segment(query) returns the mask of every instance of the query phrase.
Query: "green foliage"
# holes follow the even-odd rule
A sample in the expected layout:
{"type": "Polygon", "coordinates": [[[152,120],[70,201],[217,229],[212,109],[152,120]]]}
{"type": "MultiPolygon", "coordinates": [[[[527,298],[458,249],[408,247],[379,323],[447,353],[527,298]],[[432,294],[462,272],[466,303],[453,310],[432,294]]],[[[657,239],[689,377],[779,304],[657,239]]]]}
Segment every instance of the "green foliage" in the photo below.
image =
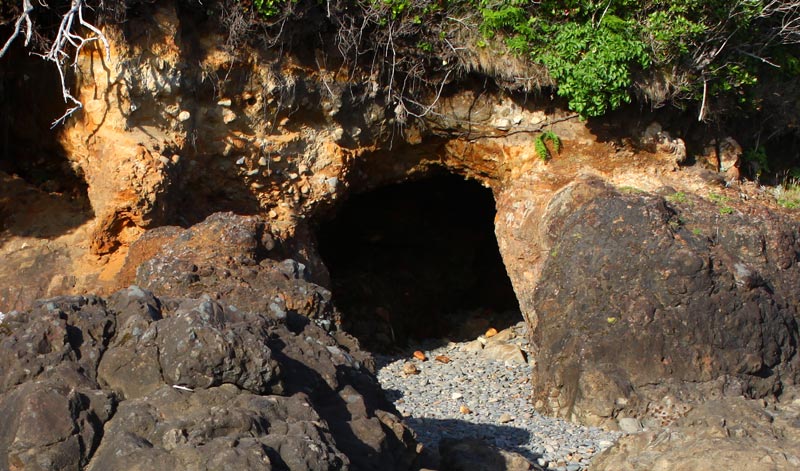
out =
{"type": "Polygon", "coordinates": [[[800,209],[800,168],[793,168],[788,171],[782,183],[776,189],[776,199],[778,204],[783,207],[789,209],[800,209]]]}
{"type": "Polygon", "coordinates": [[[649,67],[650,60],[645,51],[645,44],[632,34],[631,23],[607,14],[599,25],[569,23],[560,28],[548,50],[538,58],[548,67],[551,76],[559,83],[558,94],[568,99],[570,108],[583,116],[598,116],[617,108],[631,99],[629,89],[632,84],[632,68],[637,65],[643,68],[649,67]]]}
{"type": "Polygon", "coordinates": [[[265,17],[272,17],[278,14],[285,5],[288,0],[253,0],[253,6],[257,12],[265,17]]]}
{"type": "MultiPolygon", "coordinates": [[[[648,68],[651,62],[645,43],[637,33],[638,28],[635,20],[614,15],[610,2],[607,10],[600,10],[598,3],[590,1],[572,1],[562,2],[544,1],[537,7],[531,8],[530,3],[510,0],[482,10],[483,20],[481,30],[490,37],[501,31],[507,36],[506,44],[513,53],[530,55],[532,59],[546,66],[551,76],[558,84],[557,93],[567,99],[570,108],[585,117],[601,115],[631,100],[632,73],[637,68],[648,68]]],[[[621,5],[633,3],[622,1],[621,5]]]]}
{"type": "Polygon", "coordinates": [[[709,200],[716,204],[720,215],[728,215],[733,213],[734,209],[727,204],[730,200],[727,196],[719,194],[714,192],[709,192],[709,200]]]}
{"type": "Polygon", "coordinates": [[[755,169],[756,177],[760,177],[762,174],[770,171],[769,160],[766,150],[762,145],[758,147],[745,151],[742,156],[744,160],[752,165],[755,169]]]}
{"type": "Polygon", "coordinates": [[[551,156],[549,148],[548,150],[547,142],[549,141],[555,153],[559,153],[561,149],[561,140],[553,131],[546,131],[538,136],[534,139],[534,150],[541,161],[547,161],[551,156]]]}
{"type": "Polygon", "coordinates": [[[424,41],[420,41],[417,45],[417,47],[421,50],[425,52],[429,52],[429,53],[433,51],[433,46],[430,42],[424,41]]]}
{"type": "Polygon", "coordinates": [[[727,196],[719,194],[714,192],[710,192],[708,196],[710,201],[718,205],[727,203],[730,200],[727,196]]]}
{"type": "Polygon", "coordinates": [[[673,100],[685,99],[696,100],[726,97],[743,109],[757,109],[757,101],[748,91],[756,85],[766,63],[763,59],[771,58],[786,71],[800,72],[800,62],[795,49],[776,40],[776,33],[781,27],[781,16],[765,10],[765,2],[754,0],[548,0],[535,1],[508,0],[472,0],[466,2],[480,7],[483,20],[480,29],[488,39],[501,34],[511,52],[527,55],[545,66],[557,85],[557,93],[568,100],[570,108],[585,117],[601,115],[631,100],[632,86],[636,78],[646,77],[648,71],[657,68],[675,78],[675,87],[670,93],[673,100]]]}
{"type": "Polygon", "coordinates": [[[381,2],[385,5],[388,6],[392,16],[392,18],[397,18],[410,9],[412,5],[410,0],[373,0],[373,2],[381,2]]]}
{"type": "Polygon", "coordinates": [[[679,191],[677,192],[676,192],[671,195],[667,196],[667,200],[673,203],[686,203],[687,201],[687,197],[685,193],[680,191],[679,191]]]}
{"type": "Polygon", "coordinates": [[[781,195],[777,200],[777,203],[781,206],[788,209],[800,209],[800,186],[794,186],[784,190],[781,195]]]}

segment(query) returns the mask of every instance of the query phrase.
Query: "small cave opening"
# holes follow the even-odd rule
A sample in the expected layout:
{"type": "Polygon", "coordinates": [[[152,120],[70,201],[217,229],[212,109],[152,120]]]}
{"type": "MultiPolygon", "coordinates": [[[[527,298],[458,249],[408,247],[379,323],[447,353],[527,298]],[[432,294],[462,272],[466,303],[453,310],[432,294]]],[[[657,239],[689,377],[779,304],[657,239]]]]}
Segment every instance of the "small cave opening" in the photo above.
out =
{"type": "Polygon", "coordinates": [[[342,204],[332,219],[319,225],[316,236],[320,254],[330,273],[334,301],[342,314],[343,328],[358,339],[365,348],[378,352],[387,352],[407,346],[409,341],[419,342],[429,339],[448,339],[454,341],[473,339],[491,327],[500,330],[521,321],[519,305],[500,255],[494,231],[495,204],[492,192],[478,183],[452,174],[442,173],[412,182],[395,184],[352,196],[342,204]]]}

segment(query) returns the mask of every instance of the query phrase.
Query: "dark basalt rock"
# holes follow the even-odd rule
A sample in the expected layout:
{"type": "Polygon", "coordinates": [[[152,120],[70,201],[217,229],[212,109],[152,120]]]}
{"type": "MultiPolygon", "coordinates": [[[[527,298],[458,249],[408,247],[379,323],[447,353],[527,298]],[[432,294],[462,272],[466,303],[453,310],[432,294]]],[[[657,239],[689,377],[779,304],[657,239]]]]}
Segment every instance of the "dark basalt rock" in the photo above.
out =
{"type": "Polygon", "coordinates": [[[64,297],[41,301],[31,312],[10,312],[0,326],[0,346],[8,359],[0,364],[0,411],[5,419],[0,431],[0,469],[100,470],[167,469],[410,470],[417,455],[414,440],[380,390],[368,357],[347,334],[325,330],[335,326],[325,290],[303,279],[300,262],[268,259],[272,245],[261,220],[227,214],[214,216],[196,228],[183,231],[170,229],[176,238],[139,270],[140,279],[158,293],[132,286],[105,299],[94,297],[64,297]]]}
{"type": "MultiPolygon", "coordinates": [[[[263,312],[280,317],[291,311],[313,320],[329,330],[333,329],[334,313],[330,291],[307,280],[315,278],[307,267],[316,264],[313,259],[308,259],[302,252],[290,249],[292,243],[283,241],[272,235],[266,220],[255,216],[241,216],[230,213],[217,213],[191,228],[180,231],[173,227],[161,227],[148,232],[142,246],[152,239],[161,241],[162,247],[155,256],[138,266],[136,284],[161,296],[200,298],[204,293],[214,299],[220,298],[244,311],[263,312]]],[[[317,277],[325,278],[327,274],[317,273],[317,277]]],[[[138,250],[135,243],[131,248],[131,252],[138,250]]]]}
{"type": "Polygon", "coordinates": [[[592,182],[577,185],[595,186],[593,198],[573,198],[569,195],[587,193],[570,187],[554,199],[549,233],[553,246],[534,295],[539,324],[532,337],[538,348],[533,388],[543,411],[599,424],[619,414],[643,417],[660,409],[657,405],[666,395],[681,401],[703,400],[725,394],[759,398],[779,394],[784,383],[796,383],[798,371],[798,287],[800,283],[800,239],[797,225],[765,211],[757,214],[721,213],[715,204],[696,198],[682,205],[668,203],[661,197],[643,194],[621,194],[592,182]]]}

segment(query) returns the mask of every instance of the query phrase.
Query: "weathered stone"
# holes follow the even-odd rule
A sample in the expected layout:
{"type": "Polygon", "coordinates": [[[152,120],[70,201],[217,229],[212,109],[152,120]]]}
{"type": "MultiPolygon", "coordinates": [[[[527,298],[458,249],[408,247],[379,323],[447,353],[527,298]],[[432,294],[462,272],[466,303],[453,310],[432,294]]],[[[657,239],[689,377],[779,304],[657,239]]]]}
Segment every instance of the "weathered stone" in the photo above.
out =
{"type": "Polygon", "coordinates": [[[482,351],[484,347],[483,343],[478,340],[474,340],[466,344],[462,347],[461,347],[464,351],[473,352],[477,352],[482,351]]]}
{"type": "Polygon", "coordinates": [[[113,394],[97,389],[91,380],[63,364],[48,372],[48,378],[28,381],[0,395],[0,412],[5,419],[0,430],[0,469],[65,470],[80,470],[89,460],[103,435],[103,425],[113,413],[116,402],[113,394]]]}
{"type": "Polygon", "coordinates": [[[134,285],[111,296],[108,301],[93,297],[59,298],[43,301],[34,312],[14,313],[3,321],[0,342],[17,360],[3,364],[4,387],[0,395],[0,407],[7,424],[0,429],[0,469],[164,469],[271,469],[309,470],[350,469],[409,469],[416,455],[413,439],[364,367],[371,365],[344,334],[336,335],[355,349],[348,352],[325,330],[294,313],[278,321],[270,316],[243,311],[225,302],[208,299],[160,298],[134,285]],[[37,350],[31,350],[27,342],[36,341],[37,350]]]}
{"type": "Polygon", "coordinates": [[[218,387],[190,392],[182,392],[166,385],[142,398],[123,402],[114,417],[107,425],[104,440],[91,463],[90,470],[120,469],[141,469],[142,464],[150,463],[161,469],[159,462],[171,463],[179,469],[212,469],[211,462],[227,468],[243,466],[237,469],[261,469],[282,466],[291,470],[323,470],[346,468],[349,460],[336,449],[329,431],[311,406],[308,398],[301,394],[290,397],[269,396],[261,397],[243,391],[230,384],[218,387]]]}
{"type": "Polygon", "coordinates": [[[91,379],[95,377],[97,365],[115,328],[115,318],[107,312],[101,299],[94,297],[67,297],[40,301],[32,312],[15,313],[6,317],[2,328],[11,335],[0,336],[0,347],[8,357],[0,365],[0,393],[16,385],[43,375],[47,376],[52,369],[64,363],[91,379]]]}
{"type": "Polygon", "coordinates": [[[635,418],[627,417],[617,419],[620,430],[626,433],[636,433],[642,430],[642,426],[639,420],[635,418]]]}
{"type": "Polygon", "coordinates": [[[403,365],[403,369],[402,370],[404,375],[416,375],[420,373],[419,369],[412,363],[408,362],[403,365]]]}
{"type": "Polygon", "coordinates": [[[321,322],[332,324],[334,315],[330,291],[305,280],[314,278],[313,273],[325,280],[326,274],[317,260],[288,260],[286,256],[292,253],[285,244],[279,244],[270,232],[270,226],[262,217],[240,216],[229,213],[219,213],[211,216],[201,223],[183,231],[175,232],[174,228],[159,228],[150,232],[157,233],[163,231],[169,234],[168,241],[152,259],[140,264],[137,273],[137,284],[160,295],[199,297],[203,293],[224,293],[228,302],[243,310],[255,312],[274,312],[269,306],[276,303],[280,310],[296,312],[321,322]]]}
{"type": "Polygon", "coordinates": [[[800,268],[795,261],[783,263],[784,269],[766,261],[780,259],[787,252],[800,254],[797,235],[770,214],[734,215],[721,219],[715,204],[694,204],[689,212],[680,212],[657,197],[641,194],[621,195],[596,183],[577,183],[554,198],[544,222],[553,247],[533,295],[538,323],[532,337],[537,346],[534,387],[547,412],[599,424],[619,413],[642,417],[647,404],[670,394],[701,400],[721,394],[743,394],[759,398],[778,393],[783,378],[792,383],[797,374],[797,293],[786,282],[800,279],[800,268]],[[713,241],[690,230],[693,224],[705,225],[710,220],[716,221],[719,235],[713,241]]]}
{"type": "Polygon", "coordinates": [[[487,336],[489,343],[496,342],[507,342],[517,337],[512,328],[508,328],[496,333],[496,334],[491,337],[487,336]]]}
{"type": "Polygon", "coordinates": [[[601,471],[651,471],[723,469],[735,471],[756,470],[791,470],[800,467],[800,424],[796,421],[800,410],[800,402],[779,404],[766,408],[758,401],[750,401],[739,398],[728,398],[708,401],[690,412],[671,427],[644,432],[624,437],[615,445],[593,459],[591,468],[601,471]]]}
{"type": "Polygon", "coordinates": [[[492,341],[487,344],[483,350],[482,353],[486,358],[497,361],[501,361],[507,364],[525,364],[526,360],[525,356],[519,346],[498,341],[492,341]]]}

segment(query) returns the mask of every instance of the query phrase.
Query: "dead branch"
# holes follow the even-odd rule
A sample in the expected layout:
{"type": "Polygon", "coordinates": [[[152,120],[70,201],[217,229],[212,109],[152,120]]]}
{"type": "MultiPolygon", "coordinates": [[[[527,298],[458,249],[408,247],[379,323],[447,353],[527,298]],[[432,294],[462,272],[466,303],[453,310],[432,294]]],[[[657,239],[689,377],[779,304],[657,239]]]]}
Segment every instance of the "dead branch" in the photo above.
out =
{"type": "Polygon", "coordinates": [[[777,28],[776,34],[780,39],[783,44],[800,44],[800,1],[796,0],[786,1],[788,0],[770,0],[763,8],[760,16],[763,18],[769,18],[776,17],[780,19],[780,24],[777,28]]]}
{"type": "MultiPolygon", "coordinates": [[[[49,51],[45,54],[37,54],[45,60],[54,63],[59,74],[63,98],[67,104],[71,105],[63,115],[52,123],[52,128],[61,123],[76,111],[83,107],[82,103],[72,95],[66,82],[65,63],[71,58],[71,65],[77,68],[77,62],[83,48],[92,42],[99,41],[103,44],[106,61],[110,60],[110,45],[102,31],[98,28],[84,19],[83,10],[85,0],[71,0],[71,8],[63,15],[54,40],[49,51]],[[77,31],[78,27],[87,30],[90,34],[84,35],[77,31]]],[[[21,33],[23,23],[25,23],[25,47],[29,45],[33,30],[31,15],[34,10],[31,0],[23,0],[23,10],[16,22],[13,32],[0,52],[0,58],[2,58],[13,42],[21,33]]],[[[48,7],[44,3],[40,3],[44,7],[48,7]]]]}
{"type": "Polygon", "coordinates": [[[30,15],[33,10],[33,7],[30,0],[23,0],[23,11],[15,23],[14,31],[8,39],[0,52],[0,58],[2,58],[20,33],[23,22],[25,23],[26,30],[25,37],[25,41],[24,45],[27,47],[30,42],[33,30],[32,23],[30,15]]]}
{"type": "Polygon", "coordinates": [[[84,20],[83,13],[84,0],[72,0],[70,10],[63,15],[54,41],[49,52],[42,57],[46,60],[53,62],[56,66],[61,81],[62,93],[65,103],[73,105],[59,118],[52,123],[51,128],[62,123],[75,112],[83,108],[83,104],[73,96],[66,84],[64,66],[65,61],[72,55],[72,66],[77,68],[77,63],[80,53],[84,46],[92,42],[99,41],[104,45],[106,61],[110,61],[110,46],[105,36],[98,28],[84,20]],[[77,20],[78,25],[89,30],[94,35],[85,37],[73,31],[77,20]],[[74,52],[70,54],[66,51],[70,46],[74,48],[74,52]]]}

